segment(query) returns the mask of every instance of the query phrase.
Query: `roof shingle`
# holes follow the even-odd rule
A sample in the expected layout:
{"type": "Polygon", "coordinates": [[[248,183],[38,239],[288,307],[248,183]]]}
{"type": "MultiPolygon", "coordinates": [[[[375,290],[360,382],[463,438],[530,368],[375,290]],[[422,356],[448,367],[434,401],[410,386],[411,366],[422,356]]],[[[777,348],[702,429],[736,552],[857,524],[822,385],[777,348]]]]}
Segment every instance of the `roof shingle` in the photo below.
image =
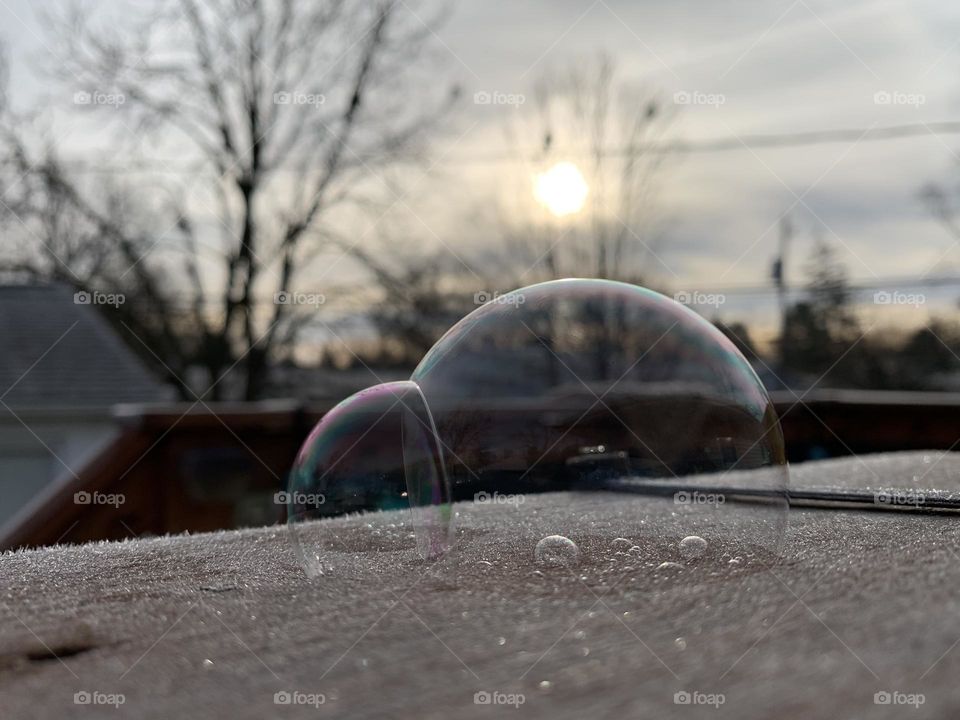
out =
{"type": "Polygon", "coordinates": [[[169,389],[152,376],[140,360],[122,341],[94,306],[75,302],[72,290],[62,285],[0,285],[0,397],[6,405],[15,408],[104,408],[119,403],[162,401],[171,398],[169,389]]]}

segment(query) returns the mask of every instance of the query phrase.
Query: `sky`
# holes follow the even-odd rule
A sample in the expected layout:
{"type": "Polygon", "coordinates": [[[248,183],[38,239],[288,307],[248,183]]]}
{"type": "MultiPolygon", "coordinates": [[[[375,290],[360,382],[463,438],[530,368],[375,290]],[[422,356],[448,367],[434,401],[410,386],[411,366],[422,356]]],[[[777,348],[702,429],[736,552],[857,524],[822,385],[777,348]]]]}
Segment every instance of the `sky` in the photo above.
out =
{"type": "MultiPolygon", "coordinates": [[[[928,182],[960,188],[960,136],[939,134],[925,125],[960,119],[960,5],[948,2],[740,0],[726,2],[598,0],[462,0],[450,4],[449,18],[435,30],[434,47],[444,75],[463,85],[465,100],[434,152],[440,159],[433,171],[410,182],[417,191],[389,215],[386,221],[429,228],[428,241],[455,253],[462,245],[489,242],[468,220],[480,208],[495,206],[530,183],[529,170],[517,162],[475,160],[504,154],[503,128],[517,107],[473,103],[477,91],[527,97],[542,72],[603,53],[615,59],[621,84],[662,97],[676,114],[665,136],[683,141],[731,138],[741,146],[729,152],[692,153],[671,157],[661,170],[657,212],[664,219],[653,265],[660,284],[676,291],[694,292],[769,283],[769,265],[776,253],[778,217],[789,210],[799,230],[792,249],[787,279],[798,283],[814,236],[828,240],[855,282],[870,286],[888,278],[960,275],[960,247],[931,216],[919,193],[928,182]],[[867,130],[902,124],[916,124],[918,136],[873,142],[868,136],[828,144],[771,148],[752,147],[751,136],[837,129],[867,130]]],[[[31,0],[0,0],[0,34],[9,45],[13,63],[12,95],[19,108],[45,99],[45,80],[28,69],[36,59],[55,60],[31,0]]],[[[960,293],[955,287],[922,289],[930,301],[922,307],[881,307],[886,318],[902,321],[944,311],[960,293]]],[[[776,308],[772,296],[729,296],[723,312],[770,320],[776,308]]],[[[66,134],[67,149],[79,155],[97,142],[95,128],[66,134]]]]}

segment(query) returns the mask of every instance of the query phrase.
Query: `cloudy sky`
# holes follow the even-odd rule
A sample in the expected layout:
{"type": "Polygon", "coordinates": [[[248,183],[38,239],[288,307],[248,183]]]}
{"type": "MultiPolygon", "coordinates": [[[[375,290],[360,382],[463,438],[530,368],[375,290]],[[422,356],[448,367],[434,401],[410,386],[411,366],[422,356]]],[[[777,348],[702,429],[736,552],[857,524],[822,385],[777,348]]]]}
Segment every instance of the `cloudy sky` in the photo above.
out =
{"type": "MultiPolygon", "coordinates": [[[[476,208],[499,203],[504,187],[524,187],[527,170],[513,161],[476,162],[477,158],[504,154],[502,128],[514,107],[474,105],[473,94],[480,91],[525,95],[545,70],[602,52],[616,59],[621,82],[679,103],[667,136],[688,141],[729,138],[740,146],[728,152],[690,153],[670,159],[662,172],[659,211],[667,220],[657,252],[661,281],[674,289],[692,290],[766,283],[776,247],[778,217],[789,210],[800,228],[791,275],[799,282],[810,239],[816,233],[831,243],[855,280],[868,285],[882,278],[960,273],[960,250],[919,199],[920,188],[931,182],[960,187],[960,136],[940,134],[925,125],[960,119],[960,4],[943,2],[784,0],[732,0],[722,3],[687,0],[502,0],[459,0],[437,33],[436,48],[445,73],[465,86],[465,101],[437,153],[442,159],[435,177],[419,178],[408,208],[442,245],[483,241],[464,228],[476,208]],[[916,136],[874,141],[869,134],[832,143],[771,148],[753,147],[752,136],[838,129],[864,130],[902,124],[916,125],[916,136]]],[[[31,0],[0,0],[0,32],[12,49],[14,98],[21,107],[42,96],[43,84],[28,68],[39,57],[51,55],[31,0]]],[[[943,303],[960,293],[956,288],[926,291],[943,303]]],[[[732,313],[757,300],[731,300],[732,313]]],[[[86,147],[79,137],[69,136],[76,149],[86,147]]]]}

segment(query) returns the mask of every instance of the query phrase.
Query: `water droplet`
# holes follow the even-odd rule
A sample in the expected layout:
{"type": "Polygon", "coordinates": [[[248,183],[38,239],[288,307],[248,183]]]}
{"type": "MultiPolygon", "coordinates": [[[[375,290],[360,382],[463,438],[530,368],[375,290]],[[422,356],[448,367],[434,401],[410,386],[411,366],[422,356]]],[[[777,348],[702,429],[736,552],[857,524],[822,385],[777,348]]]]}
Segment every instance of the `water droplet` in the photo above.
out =
{"type": "Polygon", "coordinates": [[[203,660],[203,665],[206,669],[207,668],[214,666],[214,662],[208,658],[203,660]]]}
{"type": "Polygon", "coordinates": [[[640,547],[635,545],[628,550],[628,554],[635,556],[638,556],[642,554],[642,551],[640,547]]]}
{"type": "Polygon", "coordinates": [[[506,638],[501,636],[497,638],[497,641],[498,645],[502,646],[506,644],[506,638]]]}
{"type": "Polygon", "coordinates": [[[630,549],[633,544],[630,540],[620,537],[613,539],[610,545],[611,548],[616,551],[626,551],[630,549]]]}
{"type": "Polygon", "coordinates": [[[687,646],[686,640],[682,637],[677,637],[674,642],[676,647],[681,650],[685,650],[687,646]]]}
{"type": "Polygon", "coordinates": [[[544,573],[538,570],[534,570],[531,574],[532,577],[537,578],[542,578],[544,577],[544,573]]]}
{"type": "Polygon", "coordinates": [[[678,563],[677,562],[664,562],[657,566],[656,570],[661,571],[669,571],[682,570],[683,566],[678,563]]]}
{"type": "Polygon", "coordinates": [[[494,568],[494,564],[488,561],[480,560],[477,564],[478,569],[483,572],[487,572],[494,568]]]}
{"type": "Polygon", "coordinates": [[[574,638],[580,640],[585,639],[586,635],[585,631],[581,630],[579,630],[574,633],[574,638]]]}
{"type": "Polygon", "coordinates": [[[579,550],[576,544],[568,538],[558,535],[550,535],[540,540],[535,549],[535,559],[538,564],[548,567],[562,567],[576,564],[578,560],[579,550]]]}
{"type": "Polygon", "coordinates": [[[691,535],[684,538],[679,544],[680,553],[685,559],[690,560],[698,558],[707,550],[707,542],[701,537],[695,535],[691,535]]]}
{"type": "Polygon", "coordinates": [[[742,561],[742,559],[738,556],[730,559],[728,562],[729,565],[740,565],[742,561]]]}
{"type": "Polygon", "coordinates": [[[548,680],[544,680],[539,683],[540,690],[549,691],[552,687],[552,683],[548,680]]]}
{"type": "Polygon", "coordinates": [[[584,657],[589,656],[590,652],[590,648],[585,647],[581,649],[581,653],[584,657]]]}

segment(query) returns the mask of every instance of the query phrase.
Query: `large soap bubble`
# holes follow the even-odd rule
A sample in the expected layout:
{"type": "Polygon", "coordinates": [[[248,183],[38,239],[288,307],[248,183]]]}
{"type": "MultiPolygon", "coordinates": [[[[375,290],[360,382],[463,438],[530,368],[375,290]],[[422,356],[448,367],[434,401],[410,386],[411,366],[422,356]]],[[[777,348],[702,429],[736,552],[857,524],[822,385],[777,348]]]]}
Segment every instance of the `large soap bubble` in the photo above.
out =
{"type": "MultiPolygon", "coordinates": [[[[769,397],[747,361],[721,332],[694,312],[651,290],[612,281],[574,279],[542,283],[498,297],[462,319],[428,352],[408,382],[380,385],[344,401],[323,419],[306,442],[291,476],[289,517],[297,550],[309,573],[317,572],[353,540],[318,530],[313,520],[348,513],[410,508],[413,538],[406,546],[429,558],[447,553],[454,539],[452,503],[461,514],[518,513],[516,527],[533,561],[535,545],[547,535],[576,536],[581,564],[618,552],[650,565],[713,561],[768,563],[776,558],[785,529],[788,475],[781,431],[769,397]]],[[[501,549],[504,555],[518,552],[515,544],[501,549]]]]}

